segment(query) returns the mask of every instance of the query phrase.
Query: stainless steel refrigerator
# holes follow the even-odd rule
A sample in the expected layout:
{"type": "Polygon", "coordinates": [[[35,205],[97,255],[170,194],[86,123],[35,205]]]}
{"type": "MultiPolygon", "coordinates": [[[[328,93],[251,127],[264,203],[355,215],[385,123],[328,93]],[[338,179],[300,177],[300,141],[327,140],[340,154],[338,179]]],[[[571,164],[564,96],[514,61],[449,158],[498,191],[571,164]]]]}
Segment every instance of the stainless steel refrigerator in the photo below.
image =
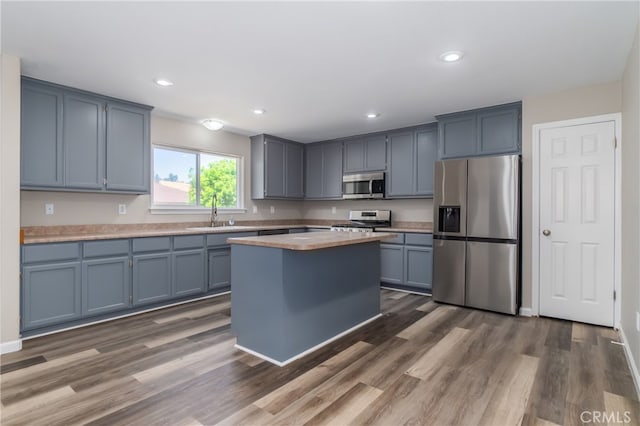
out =
{"type": "Polygon", "coordinates": [[[520,158],[516,155],[438,161],[435,168],[434,223],[433,299],[436,301],[512,314],[517,313],[520,269],[520,158]]]}

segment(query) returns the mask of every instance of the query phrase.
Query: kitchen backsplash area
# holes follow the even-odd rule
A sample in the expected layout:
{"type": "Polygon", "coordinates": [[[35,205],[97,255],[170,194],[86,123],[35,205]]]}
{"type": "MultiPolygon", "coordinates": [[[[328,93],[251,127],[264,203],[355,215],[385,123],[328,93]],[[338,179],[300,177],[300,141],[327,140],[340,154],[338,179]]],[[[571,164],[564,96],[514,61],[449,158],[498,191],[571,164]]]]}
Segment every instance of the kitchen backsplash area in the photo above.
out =
{"type": "Polygon", "coordinates": [[[334,220],[338,221],[346,219],[350,210],[363,210],[378,209],[391,210],[392,214],[392,222],[400,221],[405,222],[432,222],[432,215],[433,199],[405,199],[403,200],[347,200],[325,201],[305,201],[302,206],[302,218],[306,220],[313,219],[334,220]],[[335,206],[335,214],[333,209],[335,206]]]}

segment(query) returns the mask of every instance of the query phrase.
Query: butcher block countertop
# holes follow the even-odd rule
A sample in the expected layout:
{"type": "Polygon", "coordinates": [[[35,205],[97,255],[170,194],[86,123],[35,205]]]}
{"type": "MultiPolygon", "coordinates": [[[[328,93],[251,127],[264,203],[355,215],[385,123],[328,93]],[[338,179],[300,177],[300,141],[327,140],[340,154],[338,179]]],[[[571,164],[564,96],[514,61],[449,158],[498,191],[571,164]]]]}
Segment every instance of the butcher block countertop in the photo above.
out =
{"type": "Polygon", "coordinates": [[[227,242],[231,244],[239,244],[283,249],[301,251],[305,251],[365,243],[379,241],[390,238],[395,238],[397,234],[386,232],[328,232],[320,232],[296,234],[286,234],[265,236],[228,238],[227,242]]]}

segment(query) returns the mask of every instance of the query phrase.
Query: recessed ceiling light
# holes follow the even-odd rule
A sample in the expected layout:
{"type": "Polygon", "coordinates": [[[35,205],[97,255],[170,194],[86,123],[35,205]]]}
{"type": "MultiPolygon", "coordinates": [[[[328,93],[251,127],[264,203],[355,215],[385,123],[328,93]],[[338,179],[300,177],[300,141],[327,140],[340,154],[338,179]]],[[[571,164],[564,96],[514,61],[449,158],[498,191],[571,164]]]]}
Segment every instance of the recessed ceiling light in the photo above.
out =
{"type": "Polygon", "coordinates": [[[368,113],[366,116],[367,118],[372,119],[379,117],[381,115],[378,113],[368,113]]]}
{"type": "Polygon", "coordinates": [[[220,130],[224,125],[221,121],[213,119],[207,119],[202,121],[202,125],[208,129],[214,131],[220,130]]]}
{"type": "Polygon", "coordinates": [[[171,81],[166,79],[162,79],[160,78],[155,80],[155,83],[160,86],[166,87],[171,86],[172,86],[175,84],[171,81]]]}
{"type": "Polygon", "coordinates": [[[260,109],[255,109],[254,108],[253,113],[257,115],[261,115],[265,113],[266,111],[266,110],[259,108],[260,109]]]}
{"type": "Polygon", "coordinates": [[[445,62],[455,62],[460,60],[464,55],[464,53],[460,51],[449,51],[445,52],[440,55],[440,59],[445,62]]]}

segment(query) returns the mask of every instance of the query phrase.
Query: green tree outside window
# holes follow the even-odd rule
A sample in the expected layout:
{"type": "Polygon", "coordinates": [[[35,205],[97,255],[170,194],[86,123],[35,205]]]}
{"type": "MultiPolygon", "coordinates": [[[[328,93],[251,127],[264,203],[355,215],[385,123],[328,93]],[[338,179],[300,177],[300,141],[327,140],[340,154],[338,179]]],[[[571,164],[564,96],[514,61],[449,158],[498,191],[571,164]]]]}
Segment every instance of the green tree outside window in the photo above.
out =
{"type": "MultiPolygon", "coordinates": [[[[229,159],[224,159],[211,162],[205,166],[201,166],[200,171],[200,205],[208,207],[212,207],[212,202],[213,194],[216,193],[218,207],[227,207],[231,208],[236,207],[237,197],[237,161],[229,159]]],[[[189,203],[195,203],[196,197],[196,182],[195,175],[192,168],[189,172],[190,189],[189,192],[189,203]]]]}

